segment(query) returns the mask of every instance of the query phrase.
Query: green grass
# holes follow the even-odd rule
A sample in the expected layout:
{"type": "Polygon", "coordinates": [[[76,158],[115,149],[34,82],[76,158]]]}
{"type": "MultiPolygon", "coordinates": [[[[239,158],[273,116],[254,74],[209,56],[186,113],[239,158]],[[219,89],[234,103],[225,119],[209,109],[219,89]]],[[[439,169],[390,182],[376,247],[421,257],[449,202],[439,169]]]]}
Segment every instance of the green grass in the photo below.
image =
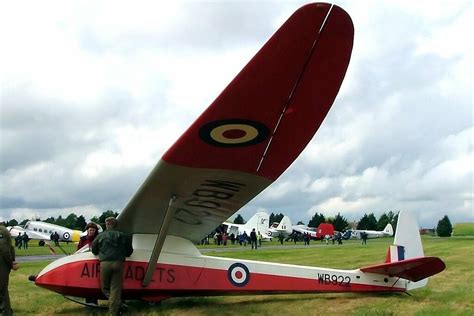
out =
{"type": "MultiPolygon", "coordinates": [[[[412,291],[410,296],[403,294],[313,294],[269,295],[175,298],[164,301],[159,305],[152,306],[138,301],[128,302],[130,314],[137,315],[304,315],[465,315],[471,315],[474,308],[474,293],[472,283],[474,279],[474,238],[468,237],[452,238],[423,237],[423,241],[426,255],[439,256],[446,262],[447,270],[431,278],[427,287],[412,291]]],[[[307,265],[338,268],[354,268],[384,261],[386,249],[391,242],[391,237],[377,240],[369,240],[367,245],[363,246],[357,241],[346,242],[342,245],[323,245],[311,248],[281,247],[274,243],[266,244],[257,251],[251,251],[248,247],[226,252],[207,252],[206,255],[307,265]]],[[[10,294],[15,315],[45,315],[60,314],[83,315],[105,315],[106,311],[91,310],[71,302],[56,294],[37,287],[31,282],[27,281],[27,275],[38,273],[48,262],[22,263],[20,270],[11,273],[10,282],[10,294]]]]}
{"type": "MultiPolygon", "coordinates": [[[[15,250],[16,256],[22,256],[43,255],[50,255],[52,254],[48,246],[39,246],[37,240],[31,240],[28,244],[28,249],[20,249],[16,248],[15,250]]],[[[74,253],[77,249],[77,243],[72,243],[60,242],[60,247],[52,246],[57,255],[65,253],[68,254],[74,253]]],[[[13,240],[12,243],[13,245],[13,240]]]]}
{"type": "Polygon", "coordinates": [[[456,223],[453,228],[453,235],[456,236],[474,236],[474,222],[465,222],[463,223],[456,223]]]}

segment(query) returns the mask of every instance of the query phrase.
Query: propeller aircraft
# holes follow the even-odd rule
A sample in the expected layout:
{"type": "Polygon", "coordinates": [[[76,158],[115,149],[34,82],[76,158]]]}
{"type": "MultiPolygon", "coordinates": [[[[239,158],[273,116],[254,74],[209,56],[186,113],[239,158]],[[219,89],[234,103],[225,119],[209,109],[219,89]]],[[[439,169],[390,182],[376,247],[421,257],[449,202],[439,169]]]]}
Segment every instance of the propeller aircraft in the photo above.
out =
{"type": "MultiPolygon", "coordinates": [[[[444,263],[437,257],[424,257],[417,228],[412,219],[400,215],[395,248],[390,252],[389,262],[352,270],[341,270],[215,257],[203,256],[194,245],[277,179],[299,155],[318,129],[334,101],[344,78],[350,59],[353,43],[353,24],[348,14],[338,6],[325,3],[312,3],[299,8],[266,43],[216,99],[163,156],[147,178],[119,215],[119,230],[132,234],[134,253],[125,261],[122,300],[138,299],[157,302],[170,297],[213,295],[314,292],[404,292],[425,284],[426,278],[444,269],[444,263]]],[[[99,261],[91,252],[83,252],[59,259],[49,264],[33,279],[36,285],[63,295],[101,299],[99,261]]]]}

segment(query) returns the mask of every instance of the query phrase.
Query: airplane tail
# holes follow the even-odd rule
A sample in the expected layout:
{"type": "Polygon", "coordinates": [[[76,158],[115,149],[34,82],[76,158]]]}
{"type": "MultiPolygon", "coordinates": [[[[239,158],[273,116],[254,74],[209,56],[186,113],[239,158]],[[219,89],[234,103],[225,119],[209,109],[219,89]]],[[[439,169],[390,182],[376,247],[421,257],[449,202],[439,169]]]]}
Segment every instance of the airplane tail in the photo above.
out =
{"type": "Polygon", "coordinates": [[[264,212],[257,212],[257,213],[253,215],[245,225],[247,233],[251,232],[254,227],[258,233],[259,230],[260,231],[262,235],[263,234],[267,232],[269,225],[269,217],[268,213],[264,212]]]}
{"type": "Polygon", "coordinates": [[[384,229],[383,232],[383,233],[390,236],[394,236],[392,235],[394,234],[392,225],[389,222],[384,229]]]}
{"type": "Polygon", "coordinates": [[[438,273],[444,270],[445,266],[444,262],[440,259],[436,257],[425,257],[424,254],[418,226],[416,219],[412,213],[403,211],[399,213],[396,232],[394,241],[394,245],[389,247],[385,263],[359,269],[364,272],[383,274],[392,276],[396,276],[412,281],[407,284],[407,290],[410,290],[426,286],[428,282],[428,277],[438,273]]]}
{"type": "Polygon", "coordinates": [[[292,226],[291,221],[289,217],[285,215],[280,222],[277,228],[277,230],[289,230],[292,226]]]}

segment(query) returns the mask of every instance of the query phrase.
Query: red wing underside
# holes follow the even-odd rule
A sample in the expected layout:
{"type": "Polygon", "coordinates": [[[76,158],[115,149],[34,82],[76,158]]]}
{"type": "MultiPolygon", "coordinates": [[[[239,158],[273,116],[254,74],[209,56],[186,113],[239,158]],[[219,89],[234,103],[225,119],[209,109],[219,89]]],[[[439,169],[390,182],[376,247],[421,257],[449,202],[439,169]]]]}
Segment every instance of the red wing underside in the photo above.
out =
{"type": "Polygon", "coordinates": [[[162,158],[168,163],[191,167],[241,171],[274,180],[292,163],[311,139],[327,114],[339,90],[349,62],[353,40],[353,26],[350,18],[345,11],[338,7],[327,4],[316,3],[304,6],[295,12],[269,40],[209,107],[168,151],[162,158]]]}
{"type": "Polygon", "coordinates": [[[399,261],[366,267],[359,269],[363,272],[381,274],[390,276],[401,277],[401,278],[416,282],[438,273],[445,269],[445,265],[443,261],[436,257],[419,257],[421,258],[416,258],[399,261]]]}

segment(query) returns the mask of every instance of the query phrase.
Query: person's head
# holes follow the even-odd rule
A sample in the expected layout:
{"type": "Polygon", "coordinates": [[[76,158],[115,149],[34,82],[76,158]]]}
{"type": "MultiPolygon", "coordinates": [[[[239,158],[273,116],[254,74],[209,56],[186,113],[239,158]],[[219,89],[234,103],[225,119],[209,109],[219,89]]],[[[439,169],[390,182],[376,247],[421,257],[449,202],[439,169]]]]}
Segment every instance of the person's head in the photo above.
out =
{"type": "Polygon", "coordinates": [[[117,219],[113,217],[109,217],[105,219],[106,229],[115,229],[117,227],[118,223],[117,219]]]}
{"type": "Polygon", "coordinates": [[[96,235],[98,231],[98,228],[96,224],[92,222],[89,222],[86,227],[87,235],[92,237],[96,235]]]}

